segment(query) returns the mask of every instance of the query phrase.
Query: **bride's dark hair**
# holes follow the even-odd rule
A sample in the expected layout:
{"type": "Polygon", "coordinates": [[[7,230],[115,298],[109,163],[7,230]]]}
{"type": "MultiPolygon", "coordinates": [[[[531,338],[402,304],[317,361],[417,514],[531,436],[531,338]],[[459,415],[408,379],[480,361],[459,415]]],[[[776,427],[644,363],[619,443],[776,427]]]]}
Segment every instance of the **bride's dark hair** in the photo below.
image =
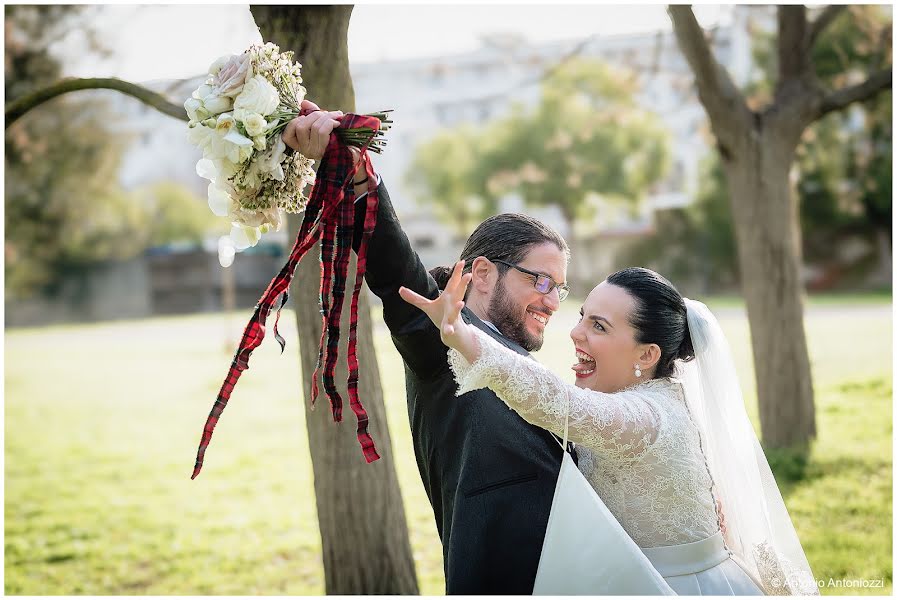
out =
{"type": "Polygon", "coordinates": [[[635,302],[635,306],[629,318],[630,325],[636,330],[636,342],[642,344],[656,344],[660,347],[661,355],[656,367],[655,378],[672,376],[676,360],[689,361],[695,357],[687,322],[687,311],[685,303],[680,293],[669,281],[657,273],[648,269],[637,267],[631,267],[616,272],[608,277],[606,282],[625,289],[635,302]]]}

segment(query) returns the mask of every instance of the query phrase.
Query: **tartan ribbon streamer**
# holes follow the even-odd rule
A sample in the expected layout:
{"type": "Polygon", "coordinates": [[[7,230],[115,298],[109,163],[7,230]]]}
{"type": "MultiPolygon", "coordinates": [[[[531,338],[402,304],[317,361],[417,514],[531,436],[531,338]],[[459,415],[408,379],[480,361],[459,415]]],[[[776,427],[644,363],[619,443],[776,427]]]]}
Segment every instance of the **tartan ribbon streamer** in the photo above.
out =
{"type": "MultiPolygon", "coordinates": [[[[322,317],[322,329],[317,367],[312,378],[311,399],[313,406],[318,394],[317,376],[323,362],[323,385],[329,400],[334,421],[342,421],[343,400],[336,388],[334,374],[337,362],[341,312],[344,303],[354,231],[355,198],[353,180],[360,165],[364,165],[368,178],[368,191],[360,246],[357,252],[356,276],[352,292],[347,363],[348,371],[347,389],[351,408],[357,420],[357,437],[366,461],[370,463],[380,458],[368,430],[369,418],[358,397],[358,369],[357,344],[358,300],[366,267],[368,241],[376,224],[378,201],[375,172],[367,156],[367,144],[361,148],[362,158],[356,166],[348,149],[333,132],[318,169],[315,182],[298,235],[287,262],[262,295],[245,329],[233,361],[204,427],[191,480],[195,479],[202,468],[204,456],[214,429],[243,371],[249,368],[248,362],[252,352],[264,340],[266,319],[280,297],[273,333],[283,352],[285,341],[277,329],[281,310],[288,299],[288,290],[298,264],[316,242],[321,239],[321,271],[320,298],[322,317]]],[[[350,113],[344,115],[338,128],[348,129],[367,127],[372,130],[371,139],[380,126],[379,119],[350,113]]]]}

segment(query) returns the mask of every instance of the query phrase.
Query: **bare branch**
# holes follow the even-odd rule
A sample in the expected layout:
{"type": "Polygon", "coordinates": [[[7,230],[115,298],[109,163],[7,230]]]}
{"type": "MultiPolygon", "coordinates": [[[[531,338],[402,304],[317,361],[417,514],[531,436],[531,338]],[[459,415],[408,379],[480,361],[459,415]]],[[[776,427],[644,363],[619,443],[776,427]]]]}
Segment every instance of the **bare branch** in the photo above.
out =
{"type": "Polygon", "coordinates": [[[737,122],[739,128],[747,128],[751,122],[751,113],[744,98],[731,79],[727,71],[715,60],[702,28],[698,23],[689,5],[668,5],[668,12],[672,22],[679,47],[691,68],[694,75],[700,99],[706,110],[717,136],[737,122]]]}
{"type": "Polygon", "coordinates": [[[880,92],[890,88],[892,84],[892,69],[888,68],[875,73],[862,83],[835,91],[824,98],[816,114],[816,120],[831,112],[840,110],[855,102],[863,101],[873,97],[880,92]]]}
{"type": "Polygon", "coordinates": [[[845,5],[831,5],[826,7],[812,23],[808,39],[808,48],[812,48],[821,33],[848,7],[845,5]]]}
{"type": "Polygon", "coordinates": [[[118,91],[131,96],[169,116],[186,121],[187,114],[184,108],[171,102],[163,96],[142,86],[115,78],[66,78],[56,83],[26,95],[7,106],[5,112],[5,129],[27,112],[45,102],[60,95],[74,91],[88,89],[109,89],[118,91]]]}

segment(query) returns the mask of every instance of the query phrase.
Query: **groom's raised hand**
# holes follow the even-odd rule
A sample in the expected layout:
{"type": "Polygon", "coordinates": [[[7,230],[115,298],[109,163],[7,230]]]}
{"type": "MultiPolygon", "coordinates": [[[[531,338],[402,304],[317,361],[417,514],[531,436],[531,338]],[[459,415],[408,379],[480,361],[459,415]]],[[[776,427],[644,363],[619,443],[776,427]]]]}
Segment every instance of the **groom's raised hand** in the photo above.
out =
{"type": "Polygon", "coordinates": [[[407,302],[415,306],[424,312],[439,329],[442,341],[448,346],[457,350],[471,363],[479,357],[479,345],[475,337],[472,327],[461,318],[460,313],[465,304],[463,299],[472,276],[470,273],[463,274],[464,261],[460,261],[455,264],[451,277],[439,297],[433,300],[428,299],[405,287],[399,289],[400,296],[407,302]]]}
{"type": "MultiPolygon", "coordinates": [[[[318,161],[322,158],[329,142],[332,131],[339,125],[344,113],[340,111],[328,111],[322,110],[314,103],[308,100],[302,100],[300,108],[311,112],[305,115],[298,116],[288,123],[282,134],[283,141],[289,147],[310,159],[318,161]]],[[[354,147],[349,147],[354,163],[358,163],[360,156],[359,150],[354,147]]]]}

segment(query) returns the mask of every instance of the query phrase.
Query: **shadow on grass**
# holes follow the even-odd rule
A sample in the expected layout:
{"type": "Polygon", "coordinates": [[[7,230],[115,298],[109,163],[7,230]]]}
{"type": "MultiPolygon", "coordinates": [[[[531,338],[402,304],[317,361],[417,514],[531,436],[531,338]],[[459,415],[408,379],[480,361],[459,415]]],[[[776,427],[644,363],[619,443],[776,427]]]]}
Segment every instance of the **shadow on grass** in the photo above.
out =
{"type": "Polygon", "coordinates": [[[780,487],[784,484],[794,484],[805,480],[808,476],[808,468],[810,464],[810,450],[809,445],[785,449],[764,448],[764,452],[774,475],[780,487]]]}

